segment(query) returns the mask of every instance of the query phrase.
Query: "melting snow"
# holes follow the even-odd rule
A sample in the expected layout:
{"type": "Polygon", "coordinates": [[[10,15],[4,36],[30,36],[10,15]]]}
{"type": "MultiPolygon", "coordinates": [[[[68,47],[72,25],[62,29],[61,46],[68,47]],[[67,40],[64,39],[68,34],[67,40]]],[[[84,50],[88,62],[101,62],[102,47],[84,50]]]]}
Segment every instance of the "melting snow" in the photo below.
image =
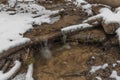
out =
{"type": "Polygon", "coordinates": [[[11,80],[34,80],[33,76],[32,78],[33,74],[33,64],[30,64],[28,67],[27,73],[20,74],[18,75],[13,79],[11,80]]]}
{"type": "MultiPolygon", "coordinates": [[[[87,22],[91,20],[95,20],[99,18],[103,18],[101,19],[103,20],[105,24],[114,23],[118,23],[120,26],[120,7],[119,7],[114,10],[116,11],[112,11],[108,8],[104,8],[100,9],[99,13],[100,11],[100,13],[96,15],[91,17],[84,21],[85,22],[87,22]]],[[[120,29],[119,27],[116,31],[117,34],[120,41],[120,29]]]]}
{"type": "Polygon", "coordinates": [[[78,29],[82,29],[91,27],[93,26],[86,23],[84,23],[82,24],[74,25],[66,27],[61,29],[62,32],[70,32],[74,31],[78,29]]]}
{"type": "Polygon", "coordinates": [[[83,8],[81,9],[86,12],[88,15],[92,15],[93,14],[92,9],[91,7],[93,6],[84,0],[75,0],[74,3],[76,5],[79,7],[79,6],[83,8]]]}
{"type": "Polygon", "coordinates": [[[99,10],[100,14],[98,14],[89,18],[85,21],[83,22],[85,22],[95,19],[100,18],[104,19],[103,20],[106,24],[111,23],[120,23],[120,11],[116,12],[112,12],[109,8],[102,8],[101,10],[100,8],[100,12],[99,10]]]}
{"type": "Polygon", "coordinates": [[[101,66],[92,66],[91,71],[90,69],[90,73],[92,73],[92,74],[101,69],[104,69],[108,67],[108,64],[107,63],[101,66]]]}
{"type": "Polygon", "coordinates": [[[31,64],[28,66],[28,70],[26,76],[26,80],[34,80],[32,76],[33,74],[33,64],[31,64]]]}
{"type": "Polygon", "coordinates": [[[117,64],[115,63],[114,62],[112,66],[115,67],[116,67],[117,64]]]}
{"type": "Polygon", "coordinates": [[[3,73],[3,71],[0,71],[0,80],[8,80],[16,71],[17,70],[21,67],[21,62],[17,61],[15,61],[15,66],[6,73],[3,73]]]}
{"type": "Polygon", "coordinates": [[[100,77],[96,77],[97,80],[102,80],[102,78],[100,77]]]}
{"type": "Polygon", "coordinates": [[[110,74],[110,78],[113,78],[117,80],[120,80],[120,76],[118,76],[117,71],[113,70],[111,76],[110,74]]]}
{"type": "Polygon", "coordinates": [[[117,60],[117,63],[120,64],[120,60],[117,60]]]}
{"type": "MultiPolygon", "coordinates": [[[[12,15],[10,15],[7,11],[1,11],[0,14],[0,46],[1,44],[0,49],[0,53],[2,53],[4,51],[8,50],[10,48],[17,46],[21,44],[23,44],[30,41],[30,39],[23,37],[23,34],[30,29],[31,29],[34,27],[31,25],[36,24],[41,25],[43,23],[54,23],[57,19],[58,21],[58,17],[56,20],[55,18],[55,21],[50,18],[49,16],[52,14],[58,13],[58,11],[53,11],[47,10],[43,7],[34,3],[31,3],[31,5],[23,4],[25,3],[19,3],[21,4],[17,4],[16,6],[20,6],[19,8],[24,8],[21,10],[18,9],[18,7],[16,7],[17,11],[16,9],[16,14],[12,15]],[[34,13],[34,11],[38,12],[36,14],[32,14],[33,11],[34,13]],[[39,17],[33,18],[33,17],[37,15],[39,17]],[[23,12],[26,10],[28,10],[27,12],[23,12]]],[[[11,0],[9,1],[13,1],[15,0],[11,0]]],[[[8,8],[4,5],[6,8],[6,9],[8,8]]],[[[0,9],[2,10],[2,8],[0,9]]]]}

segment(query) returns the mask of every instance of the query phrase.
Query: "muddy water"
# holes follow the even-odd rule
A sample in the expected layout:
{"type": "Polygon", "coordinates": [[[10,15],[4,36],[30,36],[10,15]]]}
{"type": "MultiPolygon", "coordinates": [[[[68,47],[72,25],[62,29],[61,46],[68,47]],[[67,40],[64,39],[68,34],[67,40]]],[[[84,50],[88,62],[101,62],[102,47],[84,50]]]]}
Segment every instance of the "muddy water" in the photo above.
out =
{"type": "MultiPolygon", "coordinates": [[[[35,79],[38,80],[96,80],[96,78],[99,74],[100,77],[101,75],[103,80],[111,80],[113,79],[109,79],[109,77],[113,68],[111,67],[113,63],[114,63],[118,60],[120,60],[119,52],[119,48],[117,46],[109,48],[105,51],[102,48],[102,46],[95,44],[91,45],[82,43],[83,44],[79,44],[76,40],[76,42],[69,42],[69,46],[68,43],[67,41],[66,43],[66,37],[64,34],[63,38],[63,42],[62,44],[60,43],[56,45],[51,44],[52,47],[49,47],[48,43],[45,42],[44,46],[42,46],[42,48],[38,46],[35,46],[35,49],[33,49],[33,53],[35,61],[34,76],[35,79]],[[106,63],[107,63],[111,66],[106,70],[96,72],[98,73],[93,74],[89,74],[89,72],[91,68],[91,66],[98,65],[102,65],[106,63]],[[94,61],[93,58],[93,57],[95,57],[94,61]],[[76,72],[77,74],[77,75],[75,74],[76,72]],[[42,53],[42,57],[41,55],[42,53]]],[[[85,13],[83,13],[78,10],[75,11],[71,10],[71,7],[67,6],[67,12],[64,16],[63,15],[59,21],[53,24],[48,25],[48,24],[41,25],[41,28],[40,26],[36,26],[33,30],[25,34],[25,36],[30,38],[30,39],[34,41],[35,38],[38,37],[44,36],[48,34],[53,34],[60,30],[61,28],[76,24],[80,24],[81,22],[87,18],[87,16],[85,16],[85,13]]],[[[97,32],[93,30],[92,34],[93,33],[95,32],[96,36],[94,36],[98,38],[100,37],[101,39],[101,35],[97,32]]],[[[114,69],[118,71],[120,70],[119,66],[115,68],[114,69]]],[[[83,35],[80,31],[80,36],[83,35]]],[[[102,33],[102,40],[104,35],[102,33]]],[[[85,31],[82,31],[82,33],[85,33],[85,31]]],[[[96,42],[96,39],[95,40],[96,42]]]]}
{"type": "Polygon", "coordinates": [[[37,55],[35,59],[35,78],[38,80],[86,80],[86,75],[79,76],[77,77],[73,76],[69,76],[63,77],[64,76],[67,74],[78,72],[82,72],[90,70],[89,69],[88,61],[90,57],[100,55],[98,54],[102,51],[98,48],[97,48],[94,46],[77,45],[72,45],[70,49],[65,49],[67,48],[62,47],[55,45],[57,46],[54,46],[51,50],[51,51],[53,55],[50,59],[46,60],[47,59],[40,59],[40,56],[37,55]]]}
{"type": "MultiPolygon", "coordinates": [[[[60,45],[55,45],[55,46],[49,49],[52,54],[52,57],[48,59],[48,58],[46,59],[42,57],[39,55],[37,55],[42,53],[39,50],[35,55],[34,53],[35,61],[34,76],[36,80],[97,80],[94,78],[98,76],[97,75],[103,76],[103,80],[112,80],[110,79],[109,79],[109,75],[110,75],[113,68],[111,67],[113,63],[114,63],[118,60],[120,60],[119,53],[119,48],[115,47],[113,47],[107,51],[104,52],[100,46],[98,45],[91,45],[85,44],[69,43],[70,44],[70,48],[68,49],[63,46],[65,45],[58,44],[60,45]],[[98,71],[94,74],[89,74],[89,72],[91,68],[91,66],[98,65],[102,65],[106,63],[110,64],[109,65],[108,69],[101,71],[103,70],[98,71]],[[93,58],[94,56],[94,60],[93,58]]],[[[117,65],[117,67],[113,69],[115,69],[119,71],[119,67],[117,65]]]]}

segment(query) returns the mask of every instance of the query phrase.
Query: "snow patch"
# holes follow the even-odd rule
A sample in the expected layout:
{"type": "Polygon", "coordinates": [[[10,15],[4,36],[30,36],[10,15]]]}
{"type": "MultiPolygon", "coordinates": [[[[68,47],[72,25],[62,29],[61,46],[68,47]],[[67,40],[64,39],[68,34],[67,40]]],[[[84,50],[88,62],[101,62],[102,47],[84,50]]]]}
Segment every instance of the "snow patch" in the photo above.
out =
{"type": "Polygon", "coordinates": [[[112,66],[115,67],[116,67],[117,64],[115,63],[114,62],[112,66]]]}
{"type": "Polygon", "coordinates": [[[15,66],[6,73],[3,73],[3,71],[0,71],[0,80],[8,80],[15,72],[17,70],[21,67],[21,62],[17,61],[15,61],[15,66]]]}
{"type": "Polygon", "coordinates": [[[86,1],[84,0],[75,0],[73,3],[79,7],[80,6],[84,12],[85,11],[88,15],[92,15],[93,14],[92,9],[91,7],[93,6],[86,1]]]}
{"type": "Polygon", "coordinates": [[[102,78],[100,77],[96,77],[97,80],[102,80],[102,78]]]}
{"type": "Polygon", "coordinates": [[[28,67],[27,73],[23,73],[18,75],[13,79],[11,80],[34,80],[33,76],[32,78],[33,74],[33,64],[30,64],[28,67]]]}
{"type": "MultiPolygon", "coordinates": [[[[120,39],[120,29],[119,27],[116,31],[119,41],[120,39]]],[[[120,61],[119,62],[120,64],[120,61]]]]}
{"type": "Polygon", "coordinates": [[[33,64],[31,64],[28,66],[28,70],[26,76],[26,80],[34,80],[32,76],[33,74],[33,64]]]}
{"type": "Polygon", "coordinates": [[[118,76],[117,71],[113,70],[111,76],[110,74],[110,78],[113,78],[117,80],[120,80],[120,76],[118,76]]]}
{"type": "Polygon", "coordinates": [[[8,0],[9,7],[14,7],[17,1],[18,0],[8,0]]]}
{"type": "MultiPolygon", "coordinates": [[[[23,37],[23,34],[30,29],[32,29],[34,24],[41,25],[43,23],[49,23],[51,24],[59,20],[59,18],[53,18],[55,19],[50,18],[50,15],[58,13],[58,11],[53,11],[47,10],[43,7],[34,3],[17,3],[17,5],[15,7],[16,10],[15,11],[16,14],[12,15],[9,14],[9,11],[6,10],[10,8],[4,5],[0,4],[1,5],[0,10],[1,8],[0,17],[0,45],[3,45],[1,46],[0,47],[0,53],[4,53],[2,52],[5,51],[16,46],[18,46],[25,43],[30,41],[30,39],[28,38],[23,37]],[[36,16],[38,17],[33,17],[36,16]],[[33,13],[34,12],[36,13],[33,13]]],[[[9,1],[11,4],[11,6],[14,2],[14,0],[9,0],[9,1]]]]}
{"type": "Polygon", "coordinates": [[[120,60],[117,60],[117,63],[120,64],[120,60]]]}
{"type": "Polygon", "coordinates": [[[89,23],[84,23],[82,24],[74,25],[66,27],[61,29],[62,32],[72,32],[78,29],[83,29],[88,28],[93,26],[91,25],[87,24],[89,23]]]}
{"type": "Polygon", "coordinates": [[[92,66],[90,72],[91,74],[92,72],[92,74],[101,69],[104,69],[108,67],[108,64],[107,63],[101,66],[92,66]]]}
{"type": "Polygon", "coordinates": [[[100,9],[99,13],[100,11],[100,13],[96,15],[91,17],[84,21],[85,22],[99,18],[102,18],[103,20],[106,24],[113,23],[119,23],[120,25],[120,11],[114,12],[113,12],[108,8],[104,8],[100,9]]]}

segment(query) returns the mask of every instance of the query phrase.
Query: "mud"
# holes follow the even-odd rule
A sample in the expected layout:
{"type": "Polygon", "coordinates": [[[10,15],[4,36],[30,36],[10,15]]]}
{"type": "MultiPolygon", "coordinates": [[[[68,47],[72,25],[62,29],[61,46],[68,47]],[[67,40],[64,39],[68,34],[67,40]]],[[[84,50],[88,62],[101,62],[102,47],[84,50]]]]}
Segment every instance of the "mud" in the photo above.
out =
{"type": "MultiPolygon", "coordinates": [[[[75,34],[71,34],[71,36],[64,38],[64,34],[63,37],[59,37],[61,38],[58,42],[57,39],[53,42],[50,41],[45,39],[44,43],[39,43],[25,47],[17,51],[12,55],[5,59],[1,59],[1,63],[0,64],[2,64],[10,60],[11,60],[11,64],[15,60],[18,59],[23,62],[23,66],[20,71],[20,73],[22,73],[26,72],[27,68],[27,67],[30,63],[34,63],[34,76],[35,80],[96,80],[96,77],[99,76],[104,80],[114,80],[109,78],[110,74],[111,74],[112,70],[117,70],[118,74],[120,74],[120,67],[119,69],[120,64],[119,63],[116,67],[112,67],[113,63],[116,63],[117,60],[120,60],[120,54],[117,37],[113,37],[114,35],[115,34],[111,35],[106,34],[104,30],[101,25],[100,25],[93,28],[86,30],[82,30],[75,34]],[[106,64],[104,63],[108,63],[109,66],[105,69],[96,71],[96,73],[92,74],[90,72],[91,66],[95,66],[106,64]]],[[[49,24],[45,23],[40,26],[36,25],[34,25],[34,29],[30,30],[24,34],[24,36],[29,38],[33,41],[32,42],[36,41],[37,38],[42,37],[46,37],[46,36],[58,34],[57,32],[60,32],[61,28],[62,28],[76,24],[80,24],[84,20],[88,18],[88,16],[81,9],[70,3],[60,2],[58,1],[53,4],[49,3],[39,3],[46,7],[47,9],[56,10],[60,9],[64,9],[64,13],[59,14],[60,18],[61,19],[53,24],[49,24]]],[[[13,64],[12,64],[8,67],[13,67],[13,64]]],[[[0,67],[3,66],[4,65],[0,65],[0,67]]]]}
{"type": "MultiPolygon", "coordinates": [[[[109,78],[109,77],[113,69],[117,70],[119,73],[119,65],[113,68],[112,65],[114,62],[115,64],[117,60],[120,60],[119,54],[119,52],[120,54],[118,45],[114,45],[114,44],[118,44],[118,40],[117,42],[115,38],[108,37],[112,35],[106,35],[103,28],[100,27],[102,26],[98,26],[90,30],[84,30],[79,32],[79,33],[72,35],[65,41],[64,42],[63,37],[60,42],[58,42],[55,44],[48,41],[47,47],[47,50],[45,46],[41,46],[41,44],[37,44],[34,46],[30,47],[31,53],[33,54],[32,61],[34,60],[35,65],[34,66],[34,78],[37,80],[97,80],[96,77],[99,76],[104,80],[113,80],[109,78]],[[91,66],[104,65],[102,64],[108,63],[109,65],[109,67],[103,70],[98,70],[96,73],[92,74],[89,72],[91,68],[91,66]],[[52,57],[48,58],[44,58],[42,54],[45,53],[50,53],[52,57]],[[92,43],[94,44],[89,44],[88,42],[92,43]],[[112,46],[113,44],[114,46],[114,47],[112,46]],[[94,57],[95,59],[92,58],[94,57]]],[[[80,24],[81,22],[87,18],[87,16],[81,9],[77,8],[71,4],[67,5],[65,5],[62,3],[52,5],[44,3],[46,4],[43,5],[47,7],[45,8],[54,9],[60,9],[64,8],[65,12],[64,14],[60,15],[61,17],[59,21],[54,23],[55,24],[44,24],[40,26],[35,26],[35,28],[33,30],[29,31],[25,34],[25,36],[30,38],[33,42],[36,37],[43,36],[43,37],[48,34],[54,34],[59,31],[60,31],[61,28],[76,24],[80,24]],[[58,5],[62,5],[62,7],[60,6],[58,5]]],[[[24,70],[26,68],[23,68],[23,72],[24,70]]]]}

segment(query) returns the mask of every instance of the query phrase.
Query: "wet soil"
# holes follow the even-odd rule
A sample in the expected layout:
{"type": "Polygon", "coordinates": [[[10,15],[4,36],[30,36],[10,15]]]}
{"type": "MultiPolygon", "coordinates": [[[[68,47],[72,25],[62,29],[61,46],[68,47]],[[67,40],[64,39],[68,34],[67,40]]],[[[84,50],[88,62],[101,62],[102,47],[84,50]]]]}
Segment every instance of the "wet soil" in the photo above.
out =
{"type": "MultiPolygon", "coordinates": [[[[100,77],[104,79],[102,80],[113,80],[109,78],[110,75],[112,70],[114,69],[118,70],[119,73],[119,65],[114,68],[112,66],[113,63],[116,63],[117,60],[120,60],[119,52],[119,48],[118,46],[112,47],[110,47],[106,50],[103,49],[103,45],[102,45],[99,43],[95,43],[91,44],[87,43],[79,43],[79,41],[69,42],[69,41],[66,43],[70,44],[66,46],[66,44],[59,42],[56,44],[49,43],[51,47],[49,47],[51,54],[52,52],[52,57],[48,59],[43,58],[41,55],[41,44],[36,44],[36,46],[32,47],[30,47],[30,49],[34,58],[34,60],[31,60],[35,62],[34,69],[34,78],[37,80],[96,80],[97,75],[98,76],[102,76],[100,77]],[[90,74],[90,72],[91,66],[98,65],[102,65],[106,63],[110,64],[109,65],[109,67],[107,69],[103,70],[99,70],[94,74],[90,74]],[[94,56],[94,60],[93,58],[94,56]]],[[[50,6],[50,4],[48,4],[43,5],[47,7],[47,8],[55,10],[56,9],[60,9],[64,8],[65,9],[65,13],[62,15],[59,21],[54,23],[55,24],[43,24],[40,26],[35,26],[35,28],[34,29],[29,31],[26,34],[25,32],[25,36],[29,38],[30,38],[33,42],[35,38],[40,36],[44,36],[48,34],[53,34],[60,30],[61,28],[76,24],[79,24],[88,17],[87,16],[81,9],[74,7],[76,6],[71,6],[71,4],[67,5],[63,3],[61,3],[58,5],[50,6]],[[62,7],[60,6],[59,5],[62,5],[62,7]]],[[[94,34],[94,32],[99,36],[94,36],[101,39],[102,37],[106,38],[106,37],[103,30],[96,32],[98,30],[92,30],[94,34]],[[102,31],[103,33],[100,32],[102,31]],[[100,35],[102,34],[103,36],[100,35]]],[[[89,29],[88,32],[83,31],[79,34],[88,35],[89,33],[89,29]],[[85,34],[86,33],[88,34],[85,34]]]]}
{"type": "Polygon", "coordinates": [[[100,75],[103,80],[113,80],[109,78],[109,77],[112,72],[112,70],[116,70],[119,71],[119,67],[120,65],[115,66],[117,67],[112,67],[113,63],[116,63],[117,60],[120,60],[119,53],[119,48],[117,47],[113,47],[106,51],[103,51],[101,46],[99,44],[95,45],[88,44],[70,43],[69,46],[69,48],[66,48],[65,45],[56,45],[50,49],[51,53],[52,53],[52,57],[50,59],[46,59],[41,56],[41,50],[36,49],[34,53],[35,62],[34,69],[34,76],[36,80],[96,80],[96,77],[100,75]],[[106,63],[110,64],[109,65],[108,68],[107,68],[103,70],[99,70],[92,74],[90,72],[92,66],[97,66],[105,64],[106,63]]]}
{"type": "Polygon", "coordinates": [[[79,45],[74,45],[76,46],[72,45],[74,46],[69,46],[71,47],[70,49],[66,49],[60,46],[58,48],[57,46],[55,47],[51,50],[54,55],[53,56],[53,57],[45,62],[41,59],[40,61],[40,56],[37,56],[38,52],[36,55],[35,62],[35,75],[36,79],[41,80],[39,79],[44,80],[86,80],[86,74],[83,74],[79,76],[74,75],[76,72],[80,73],[88,71],[89,68],[88,61],[90,57],[99,55],[100,51],[100,49],[93,46],[79,45]],[[68,75],[70,74],[74,74],[72,75],[68,75]]]}

